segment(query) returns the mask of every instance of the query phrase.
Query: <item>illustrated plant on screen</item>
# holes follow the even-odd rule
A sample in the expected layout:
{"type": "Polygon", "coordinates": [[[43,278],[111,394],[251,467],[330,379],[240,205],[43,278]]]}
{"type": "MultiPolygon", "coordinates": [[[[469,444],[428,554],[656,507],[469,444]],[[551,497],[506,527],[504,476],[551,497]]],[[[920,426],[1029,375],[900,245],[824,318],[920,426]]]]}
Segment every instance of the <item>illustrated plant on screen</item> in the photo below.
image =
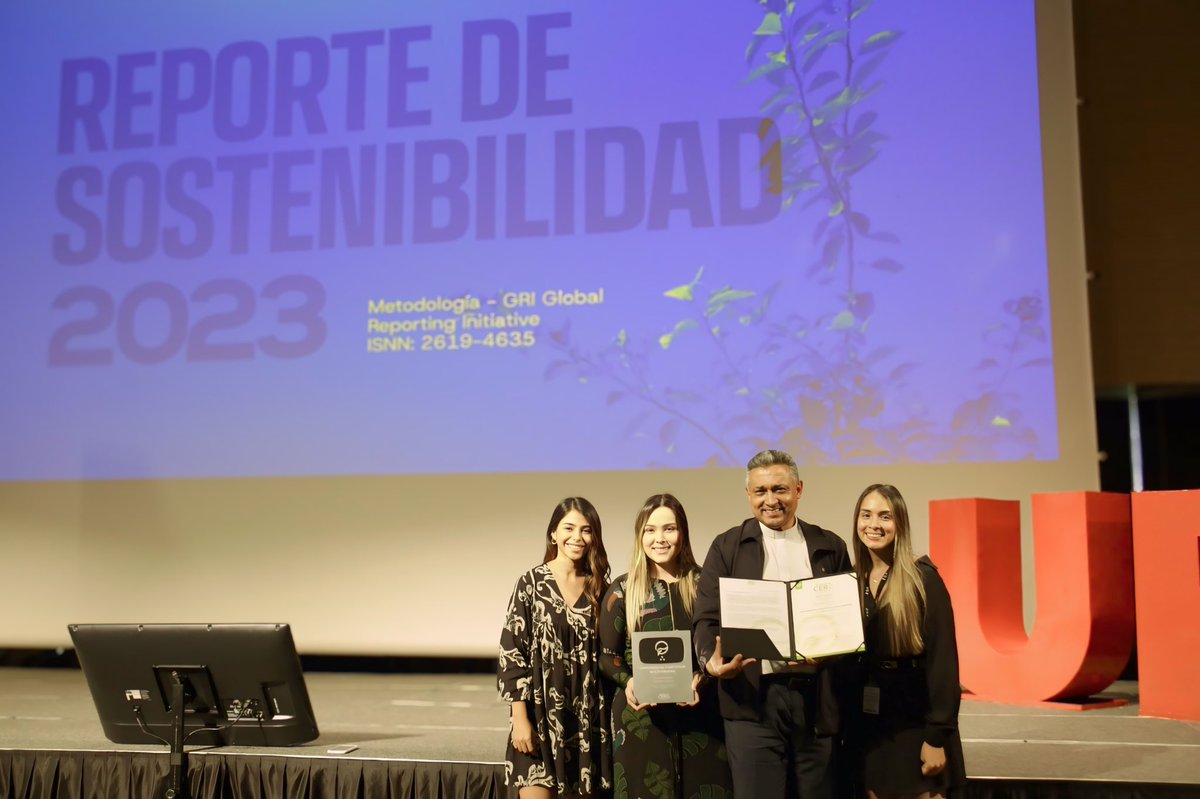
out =
{"type": "MultiPolygon", "coordinates": [[[[797,262],[771,285],[714,282],[703,265],[692,265],[686,283],[662,287],[676,317],[655,340],[640,340],[621,329],[607,347],[589,349],[575,341],[568,325],[550,334],[557,357],[547,366],[547,378],[569,376],[607,391],[607,403],[628,408],[627,437],[653,437],[663,458],[652,465],[741,465],[747,452],[766,447],[782,447],[807,464],[943,459],[954,457],[1028,457],[1033,428],[1019,426],[1019,401],[1002,389],[1014,365],[995,355],[983,368],[992,382],[960,405],[951,419],[931,417],[918,389],[907,385],[919,369],[898,347],[872,340],[871,321],[877,309],[877,290],[901,280],[907,267],[896,258],[900,238],[885,229],[856,195],[856,182],[878,157],[886,138],[871,99],[886,88],[880,69],[902,34],[870,25],[871,1],[795,3],[761,0],[762,17],[746,51],[748,84],[765,98],[759,110],[777,142],[763,161],[771,191],[778,192],[784,213],[808,228],[806,248],[778,255],[797,262]],[[681,381],[672,380],[670,353],[685,346],[693,356],[703,347],[708,368],[681,381]],[[1026,444],[1013,451],[1008,441],[1016,433],[1026,444]]],[[[1009,350],[1014,353],[1036,338],[1028,297],[1008,309],[1019,318],[1009,350]]],[[[738,274],[754,275],[754,264],[743,264],[738,274]]],[[[995,347],[995,332],[985,335],[985,346],[995,347]]]]}

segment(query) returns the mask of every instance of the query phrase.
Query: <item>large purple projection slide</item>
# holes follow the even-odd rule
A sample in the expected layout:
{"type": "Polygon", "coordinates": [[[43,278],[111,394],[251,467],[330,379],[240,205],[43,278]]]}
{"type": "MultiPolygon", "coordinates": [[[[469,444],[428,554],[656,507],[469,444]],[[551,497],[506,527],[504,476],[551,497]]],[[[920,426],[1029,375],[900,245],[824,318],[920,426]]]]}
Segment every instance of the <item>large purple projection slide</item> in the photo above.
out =
{"type": "Polygon", "coordinates": [[[1058,455],[1049,316],[1033,10],[1031,3],[727,1],[699,6],[643,2],[502,4],[359,1],[254,5],[16,0],[0,11],[5,208],[0,286],[0,480],[19,480],[650,469],[740,465],[758,447],[784,446],[806,464],[1050,460],[1058,455]]]}

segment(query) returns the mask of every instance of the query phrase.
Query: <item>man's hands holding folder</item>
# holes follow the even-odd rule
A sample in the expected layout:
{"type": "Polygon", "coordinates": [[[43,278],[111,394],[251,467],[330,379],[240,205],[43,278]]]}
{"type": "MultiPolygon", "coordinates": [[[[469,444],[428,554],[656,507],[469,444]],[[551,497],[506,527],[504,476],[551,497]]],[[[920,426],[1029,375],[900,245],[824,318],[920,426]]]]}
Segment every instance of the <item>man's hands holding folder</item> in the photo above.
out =
{"type": "Polygon", "coordinates": [[[715,646],[712,654],[705,664],[705,668],[710,676],[720,679],[727,679],[740,674],[745,667],[758,661],[753,658],[744,658],[741,654],[737,654],[727,661],[723,657],[721,649],[721,639],[719,634],[716,638],[715,646]]]}

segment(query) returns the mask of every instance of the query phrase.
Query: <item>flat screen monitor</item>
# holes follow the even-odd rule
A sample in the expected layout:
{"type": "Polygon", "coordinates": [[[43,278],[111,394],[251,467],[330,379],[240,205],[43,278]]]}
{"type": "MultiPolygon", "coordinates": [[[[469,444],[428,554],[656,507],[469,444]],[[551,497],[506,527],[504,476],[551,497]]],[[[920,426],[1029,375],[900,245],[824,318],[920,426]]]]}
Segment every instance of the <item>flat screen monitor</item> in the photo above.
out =
{"type": "Polygon", "coordinates": [[[105,734],[114,743],[169,743],[175,734],[176,719],[182,715],[186,744],[213,746],[287,746],[311,741],[319,735],[290,628],[285,624],[71,624],[70,634],[105,734]],[[182,697],[182,714],[177,713],[172,697],[182,697]]]}

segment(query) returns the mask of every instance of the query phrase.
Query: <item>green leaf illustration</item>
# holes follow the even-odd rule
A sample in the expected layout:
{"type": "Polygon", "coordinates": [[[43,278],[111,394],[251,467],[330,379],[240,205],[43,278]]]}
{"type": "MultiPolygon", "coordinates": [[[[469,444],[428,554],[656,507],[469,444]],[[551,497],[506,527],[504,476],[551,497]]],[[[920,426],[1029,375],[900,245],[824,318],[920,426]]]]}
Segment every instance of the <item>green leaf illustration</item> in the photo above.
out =
{"type": "Polygon", "coordinates": [[[691,758],[698,754],[703,750],[710,739],[704,733],[691,732],[683,735],[680,744],[685,759],[691,758]]]}
{"type": "Polygon", "coordinates": [[[767,62],[761,65],[750,73],[744,81],[748,83],[753,81],[765,75],[785,67],[786,65],[786,58],[783,62],[770,59],[767,62]]]}
{"type": "Polygon", "coordinates": [[[628,733],[642,741],[647,739],[651,725],[651,721],[648,713],[635,711],[627,705],[622,713],[622,724],[628,733]]]}
{"type": "Polygon", "coordinates": [[[990,424],[995,427],[1012,427],[1012,422],[1006,418],[997,415],[991,420],[990,424]]]}
{"type": "Polygon", "coordinates": [[[896,40],[900,34],[894,31],[884,31],[873,35],[866,39],[860,49],[860,53],[865,53],[878,48],[886,46],[896,40]]]}
{"type": "Polygon", "coordinates": [[[625,775],[624,767],[621,762],[615,762],[613,766],[614,795],[619,796],[628,796],[628,786],[627,779],[625,775]]]}
{"type": "Polygon", "coordinates": [[[676,287],[664,292],[664,296],[671,298],[691,302],[694,298],[694,288],[698,283],[704,271],[704,267],[700,267],[696,275],[690,283],[676,287]]]}
{"type": "Polygon", "coordinates": [[[696,327],[697,323],[693,320],[688,319],[678,322],[673,329],[673,330],[660,336],[658,341],[662,349],[668,349],[674,341],[676,337],[684,331],[696,327]]]}
{"type": "Polygon", "coordinates": [[[767,13],[762,22],[754,34],[756,36],[774,35],[782,32],[780,16],[778,13],[767,13]]]}
{"type": "Polygon", "coordinates": [[[814,113],[815,116],[825,118],[838,113],[851,105],[861,99],[860,94],[851,90],[850,88],[846,88],[828,102],[818,108],[814,113]]]}
{"type": "MultiPolygon", "coordinates": [[[[794,91],[791,86],[785,85],[760,105],[760,112],[765,113],[769,113],[774,108],[785,101],[791,99],[794,95],[794,91]]],[[[777,110],[787,111],[787,105],[782,109],[777,110]]]]}
{"type": "Polygon", "coordinates": [[[706,317],[711,317],[717,314],[730,304],[740,300],[750,298],[756,296],[754,291],[736,290],[729,287],[725,287],[715,292],[709,297],[705,314],[706,317]]]}
{"type": "Polygon", "coordinates": [[[856,321],[853,313],[847,310],[843,310],[836,315],[829,325],[828,329],[832,331],[845,330],[854,326],[856,321]]]}
{"type": "Polygon", "coordinates": [[[854,20],[872,5],[873,0],[861,0],[854,8],[849,19],[854,20]]]}
{"type": "Polygon", "coordinates": [[[800,40],[800,44],[806,44],[814,39],[819,35],[821,31],[825,29],[825,24],[820,22],[814,22],[806,29],[800,40]]]}
{"type": "Polygon", "coordinates": [[[672,799],[674,795],[674,782],[673,775],[665,769],[653,762],[647,762],[645,781],[647,790],[658,799],[672,799]]]}

